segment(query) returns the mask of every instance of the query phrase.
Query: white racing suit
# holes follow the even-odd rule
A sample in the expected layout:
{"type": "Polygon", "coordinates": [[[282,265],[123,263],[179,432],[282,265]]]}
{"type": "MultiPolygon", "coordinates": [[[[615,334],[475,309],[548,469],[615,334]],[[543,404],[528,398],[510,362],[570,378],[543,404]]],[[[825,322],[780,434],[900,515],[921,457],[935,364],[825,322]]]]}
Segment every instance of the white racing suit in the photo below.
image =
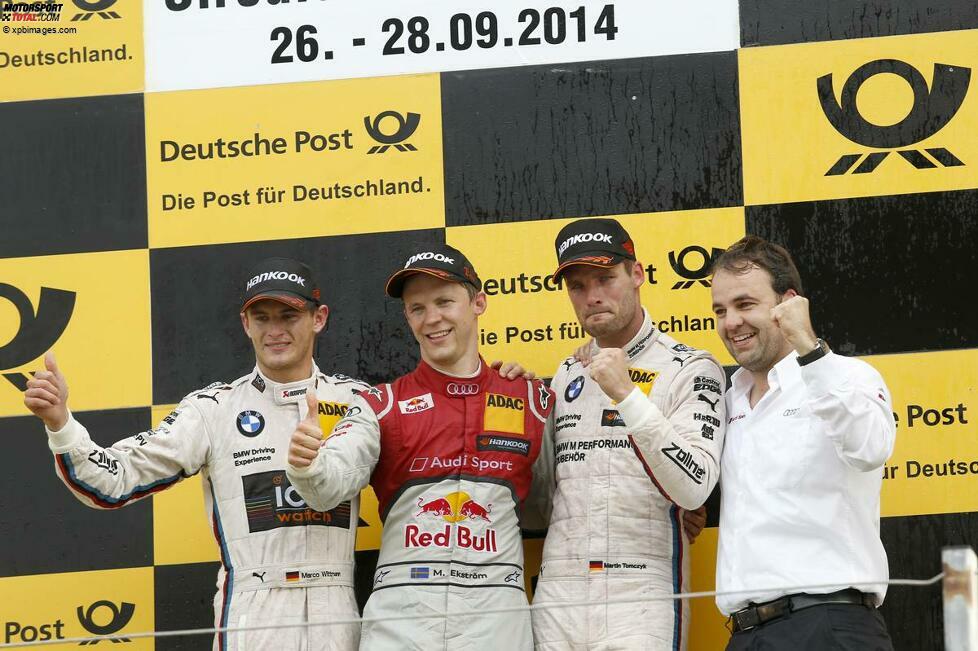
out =
{"type": "Polygon", "coordinates": [[[545,422],[553,403],[551,392],[540,381],[506,380],[484,364],[475,378],[457,378],[442,374],[422,361],[417,370],[358,398],[327,440],[313,464],[304,469],[288,468],[290,479],[309,504],[325,509],[358,493],[370,481],[377,496],[384,529],[373,589],[363,616],[380,620],[364,623],[361,649],[392,651],[484,650],[526,651],[532,648],[532,628],[524,589],[523,552],[518,511],[529,490],[535,459],[553,452],[540,450],[545,422]],[[513,608],[513,612],[494,614],[483,612],[493,608],[513,608]],[[412,620],[388,620],[407,615],[412,620]]]}
{"type": "MultiPolygon", "coordinates": [[[[353,590],[353,556],[359,504],[357,495],[325,513],[309,509],[289,483],[285,471],[291,434],[307,412],[305,392],[315,385],[323,430],[328,433],[346,410],[356,392],[368,386],[343,376],[326,376],[315,368],[309,380],[279,385],[256,371],[229,384],[216,383],[188,395],[156,428],[122,440],[107,449],[94,444],[84,426],[72,417],[60,432],[47,431],[58,475],[79,500],[96,509],[116,509],[169,487],[201,471],[206,506],[221,555],[214,606],[216,628],[357,618],[358,610],[353,590]]],[[[264,630],[214,635],[214,650],[350,651],[358,646],[359,625],[316,627],[309,636],[303,627],[264,630]]]]}
{"type": "Polygon", "coordinates": [[[659,597],[688,590],[688,544],[682,528],[682,510],[699,508],[717,483],[725,422],[723,392],[726,382],[722,367],[710,354],[682,345],[654,328],[648,314],[636,337],[623,347],[629,360],[629,372],[636,389],[617,406],[590,377],[588,370],[573,358],[563,361],[551,383],[557,402],[546,433],[553,437],[556,485],[534,605],[588,600],[597,606],[533,610],[535,647],[540,650],[601,649],[684,650],[690,606],[684,601],[645,601],[640,603],[600,605],[607,600],[659,597]]]}

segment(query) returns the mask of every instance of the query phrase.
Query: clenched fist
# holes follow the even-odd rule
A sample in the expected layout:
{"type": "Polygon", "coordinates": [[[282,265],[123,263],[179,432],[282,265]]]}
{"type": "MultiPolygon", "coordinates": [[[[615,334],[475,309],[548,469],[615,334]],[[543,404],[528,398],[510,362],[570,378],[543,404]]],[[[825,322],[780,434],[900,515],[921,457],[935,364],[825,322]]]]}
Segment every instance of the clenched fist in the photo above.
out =
{"type": "Polygon", "coordinates": [[[810,321],[809,306],[808,299],[799,295],[795,295],[780,303],[771,309],[771,318],[779,328],[783,336],[799,355],[803,355],[815,349],[817,345],[816,337],[810,321]]]}
{"type": "Polygon", "coordinates": [[[628,360],[623,350],[619,348],[605,348],[598,351],[592,358],[589,366],[588,366],[591,378],[596,381],[604,393],[614,401],[619,402],[628,396],[635,387],[628,373],[628,360]]]}
{"type": "Polygon", "coordinates": [[[310,387],[306,394],[308,410],[307,416],[299,422],[291,438],[288,457],[288,463],[295,468],[305,468],[312,464],[318,454],[322,443],[323,433],[319,424],[318,401],[314,388],[310,387]]]}
{"type": "Polygon", "coordinates": [[[27,382],[27,388],[25,392],[24,403],[27,408],[44,422],[46,427],[52,431],[60,431],[68,421],[68,410],[67,406],[68,388],[66,380],[59,369],[53,352],[48,352],[45,356],[45,366],[46,370],[37,372],[34,377],[27,382]]]}

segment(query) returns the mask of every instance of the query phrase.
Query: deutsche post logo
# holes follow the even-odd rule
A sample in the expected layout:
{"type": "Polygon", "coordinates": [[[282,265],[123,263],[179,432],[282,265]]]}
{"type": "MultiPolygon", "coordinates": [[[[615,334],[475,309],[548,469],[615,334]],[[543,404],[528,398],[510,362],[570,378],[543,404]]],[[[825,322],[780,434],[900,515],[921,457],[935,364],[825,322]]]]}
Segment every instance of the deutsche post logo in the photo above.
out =
{"type": "Polygon", "coordinates": [[[708,277],[716,259],[723,253],[723,249],[713,247],[712,252],[701,246],[695,245],[689,245],[677,253],[671,250],[668,255],[670,265],[675,273],[685,280],[680,280],[673,285],[672,290],[682,290],[689,289],[697,283],[705,287],[711,287],[708,277]]]}
{"type": "Polygon", "coordinates": [[[895,151],[916,169],[961,166],[965,164],[945,147],[917,149],[910,146],[933,136],[948,124],[960,108],[968,91],[971,72],[970,68],[939,63],[934,63],[932,83],[929,88],[921,72],[906,62],[895,59],[878,59],[862,65],[849,76],[842,89],[841,102],[836,99],[831,72],[817,79],[817,91],[822,110],[828,120],[837,131],[852,142],[871,148],[888,150],[865,153],[848,153],[841,156],[826,172],[825,176],[846,175],[851,169],[853,174],[872,173],[889,154],[895,151]],[[884,73],[897,75],[909,85],[913,95],[913,105],[908,114],[899,122],[889,125],[874,124],[860,114],[856,101],[858,91],[866,81],[875,76],[884,73]]]}
{"type": "MultiPolygon", "coordinates": [[[[104,636],[111,635],[119,631],[129,623],[135,611],[135,605],[128,602],[122,602],[119,606],[107,600],[100,600],[90,605],[86,610],[81,606],[77,606],[77,615],[80,623],[87,631],[95,635],[104,636]],[[112,619],[105,625],[95,624],[96,612],[101,609],[108,610],[112,619]]],[[[113,643],[130,642],[130,639],[123,637],[110,638],[113,643]]],[[[82,641],[80,645],[97,645],[100,640],[82,641]]],[[[104,614],[97,618],[104,620],[104,614]]]]}
{"type": "Polygon", "coordinates": [[[364,116],[364,125],[370,137],[379,144],[370,148],[367,154],[383,154],[392,147],[402,152],[417,151],[417,147],[405,141],[413,135],[418,128],[421,118],[420,114],[408,112],[405,116],[395,111],[389,110],[376,115],[372,121],[369,116],[364,116]],[[381,131],[380,124],[386,118],[394,118],[397,122],[397,127],[393,134],[388,135],[381,131]]]}
{"type": "MultiPolygon", "coordinates": [[[[15,368],[35,359],[51,348],[65,330],[72,316],[76,296],[74,292],[46,287],[42,287],[36,312],[29,298],[18,288],[8,284],[0,283],[0,297],[11,302],[19,312],[20,326],[12,340],[0,346],[0,370],[15,368]]],[[[26,390],[28,377],[21,373],[4,373],[4,377],[22,391],[26,390]]]]}
{"type": "Polygon", "coordinates": [[[109,11],[107,10],[115,4],[117,0],[72,0],[73,4],[83,12],[73,15],[72,21],[85,21],[89,20],[96,14],[105,19],[118,19],[122,17],[115,11],[109,11]]]}

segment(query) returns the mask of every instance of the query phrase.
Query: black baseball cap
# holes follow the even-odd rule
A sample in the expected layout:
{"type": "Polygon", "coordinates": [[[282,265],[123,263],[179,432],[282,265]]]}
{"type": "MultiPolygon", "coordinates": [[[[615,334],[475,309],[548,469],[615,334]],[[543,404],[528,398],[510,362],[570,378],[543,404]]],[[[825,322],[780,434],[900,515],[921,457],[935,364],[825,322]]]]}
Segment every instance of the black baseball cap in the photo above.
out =
{"type": "Polygon", "coordinates": [[[387,281],[385,291],[387,295],[396,298],[401,298],[405,281],[411,276],[420,273],[424,273],[448,281],[470,284],[480,291],[482,287],[482,283],[475,271],[473,266],[461,252],[451,246],[440,244],[422,246],[407,259],[402,268],[394,272],[387,281]]]}
{"type": "Polygon", "coordinates": [[[241,312],[245,311],[251,304],[263,299],[272,299],[300,310],[320,305],[320,291],[314,279],[310,268],[303,263],[293,259],[281,257],[271,257],[258,262],[246,277],[244,283],[244,291],[241,312]]]}
{"type": "Polygon", "coordinates": [[[626,230],[615,219],[599,218],[576,220],[562,228],[555,239],[555,247],[559,264],[553,275],[555,280],[560,280],[564,271],[571,265],[582,264],[600,267],[610,267],[626,260],[635,260],[634,244],[626,230]]]}

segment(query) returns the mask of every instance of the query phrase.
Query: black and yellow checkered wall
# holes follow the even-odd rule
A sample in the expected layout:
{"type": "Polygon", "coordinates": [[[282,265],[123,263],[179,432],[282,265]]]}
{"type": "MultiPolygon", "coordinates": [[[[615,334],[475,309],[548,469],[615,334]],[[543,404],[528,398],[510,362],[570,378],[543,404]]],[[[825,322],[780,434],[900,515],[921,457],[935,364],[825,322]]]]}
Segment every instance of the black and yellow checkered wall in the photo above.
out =
{"type": "MultiPolygon", "coordinates": [[[[631,2],[590,5],[589,39],[599,11],[617,6],[619,37],[639,46],[618,50],[609,40],[556,60],[429,66],[430,72],[364,63],[367,73],[332,75],[268,65],[268,52],[302,58],[312,46],[297,23],[269,41],[270,26],[290,21],[286,3],[161,0],[70,0],[46,23],[22,18],[54,12],[1,0],[0,7],[0,307],[0,467],[4,507],[0,512],[0,643],[86,635],[85,621],[106,625],[124,602],[135,605],[125,632],[210,626],[218,551],[208,528],[197,478],[120,512],[96,512],[77,504],[55,477],[41,424],[24,410],[20,391],[52,346],[71,385],[71,407],[102,445],[152,426],[188,391],[247,373],[254,359],[237,317],[239,279],[248,263],[271,254],[306,259],[317,269],[332,318],[316,354],[320,367],[378,383],[414,368],[418,353],[396,302],[382,296],[385,276],[420,243],[445,241],[467,252],[485,282],[490,307],[480,323],[483,355],[491,359],[517,359],[545,377],[583,340],[567,300],[552,280],[554,235],[569,218],[615,215],[630,231],[649,277],[642,299],[661,329],[732,364],[716,335],[706,270],[713,255],[747,232],[787,245],[801,268],[817,330],[838,352],[865,357],[883,373],[894,396],[899,438],[883,487],[881,532],[894,577],[929,577],[940,571],[940,546],[978,541],[978,315],[973,302],[978,231],[978,7],[970,0],[879,0],[856,3],[809,0],[711,0],[717,11],[692,19],[664,2],[643,3],[681,33],[724,32],[710,21],[733,15],[732,40],[663,47],[651,36],[643,54],[640,35],[656,25],[621,20],[631,2]],[[260,40],[232,32],[227,16],[273,8],[260,40]],[[200,54],[205,34],[239,49],[200,54]],[[74,33],[14,32],[24,26],[75,29],[74,33]],[[264,56],[262,72],[250,76],[252,50],[264,56]]],[[[936,648],[941,638],[940,590],[892,588],[883,607],[898,649],[936,648]]],[[[711,600],[694,601],[690,649],[716,649],[728,635],[711,600]]],[[[708,527],[693,548],[693,589],[712,590],[718,500],[713,496],[708,527]]],[[[366,499],[358,544],[360,601],[366,598],[380,527],[373,501],[366,499]]],[[[403,13],[400,41],[386,28],[374,47],[422,48],[407,19],[419,9],[359,8],[379,19],[403,13]]],[[[131,649],[206,649],[207,636],[130,641],[131,649]]],[[[545,3],[523,2],[541,15],[541,49],[559,34],[545,3]]],[[[540,541],[528,541],[532,571],[540,541]]]]}

